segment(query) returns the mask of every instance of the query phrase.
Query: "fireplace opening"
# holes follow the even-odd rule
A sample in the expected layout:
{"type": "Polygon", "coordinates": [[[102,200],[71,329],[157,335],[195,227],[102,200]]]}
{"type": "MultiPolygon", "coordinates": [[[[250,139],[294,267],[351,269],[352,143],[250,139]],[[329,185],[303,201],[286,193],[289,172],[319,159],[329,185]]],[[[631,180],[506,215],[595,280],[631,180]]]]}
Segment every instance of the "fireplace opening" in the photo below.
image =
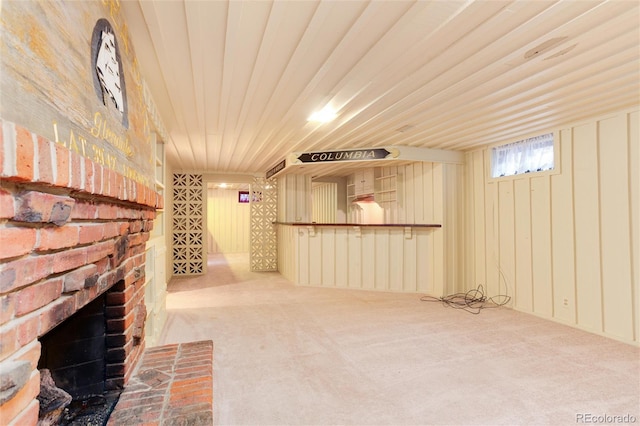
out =
{"type": "Polygon", "coordinates": [[[105,425],[118,399],[120,391],[107,390],[107,344],[106,295],[103,294],[64,321],[41,338],[41,355],[38,366],[41,373],[41,378],[39,425],[105,425]]]}

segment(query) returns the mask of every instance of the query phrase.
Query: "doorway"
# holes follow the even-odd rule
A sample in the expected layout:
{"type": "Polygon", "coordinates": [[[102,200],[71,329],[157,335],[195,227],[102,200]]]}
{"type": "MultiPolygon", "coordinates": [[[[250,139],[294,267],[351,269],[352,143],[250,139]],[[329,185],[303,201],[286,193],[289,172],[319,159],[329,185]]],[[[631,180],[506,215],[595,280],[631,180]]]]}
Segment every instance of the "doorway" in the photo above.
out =
{"type": "Polygon", "coordinates": [[[247,183],[207,183],[207,217],[206,248],[208,254],[249,253],[250,249],[250,206],[248,196],[251,186],[247,183]]]}

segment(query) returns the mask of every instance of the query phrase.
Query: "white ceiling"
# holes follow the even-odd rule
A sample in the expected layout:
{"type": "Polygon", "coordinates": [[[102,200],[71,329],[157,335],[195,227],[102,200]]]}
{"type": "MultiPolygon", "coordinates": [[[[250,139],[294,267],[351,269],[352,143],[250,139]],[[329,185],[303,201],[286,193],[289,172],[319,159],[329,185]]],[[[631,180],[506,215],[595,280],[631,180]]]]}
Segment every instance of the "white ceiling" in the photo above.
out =
{"type": "Polygon", "coordinates": [[[133,0],[121,2],[139,64],[170,138],[167,148],[168,161],[178,169],[226,173],[263,173],[291,152],[396,145],[461,150],[468,150],[487,144],[520,139],[639,104],[640,84],[640,2],[636,1],[359,1],[144,1],[133,0]],[[338,109],[338,119],[328,124],[309,123],[306,117],[328,103],[338,109]]]}

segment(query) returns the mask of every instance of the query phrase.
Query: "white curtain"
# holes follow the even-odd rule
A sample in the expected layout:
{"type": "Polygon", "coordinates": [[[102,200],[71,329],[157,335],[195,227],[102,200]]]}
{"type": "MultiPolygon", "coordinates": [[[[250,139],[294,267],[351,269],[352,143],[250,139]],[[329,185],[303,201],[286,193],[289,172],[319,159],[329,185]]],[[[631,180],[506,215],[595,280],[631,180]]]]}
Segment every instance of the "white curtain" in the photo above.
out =
{"type": "Polygon", "coordinates": [[[547,134],[500,146],[492,148],[492,177],[499,177],[539,171],[552,170],[554,167],[554,144],[553,133],[547,134]]]}

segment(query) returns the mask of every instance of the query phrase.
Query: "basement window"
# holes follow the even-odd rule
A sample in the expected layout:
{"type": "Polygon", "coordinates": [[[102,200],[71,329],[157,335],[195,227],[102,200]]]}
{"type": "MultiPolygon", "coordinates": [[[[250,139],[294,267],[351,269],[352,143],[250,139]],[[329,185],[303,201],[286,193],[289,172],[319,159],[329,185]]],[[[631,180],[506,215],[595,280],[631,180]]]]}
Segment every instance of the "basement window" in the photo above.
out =
{"type": "Polygon", "coordinates": [[[491,148],[491,178],[498,178],[536,172],[540,172],[554,170],[555,165],[554,156],[554,133],[546,134],[491,148]]]}

